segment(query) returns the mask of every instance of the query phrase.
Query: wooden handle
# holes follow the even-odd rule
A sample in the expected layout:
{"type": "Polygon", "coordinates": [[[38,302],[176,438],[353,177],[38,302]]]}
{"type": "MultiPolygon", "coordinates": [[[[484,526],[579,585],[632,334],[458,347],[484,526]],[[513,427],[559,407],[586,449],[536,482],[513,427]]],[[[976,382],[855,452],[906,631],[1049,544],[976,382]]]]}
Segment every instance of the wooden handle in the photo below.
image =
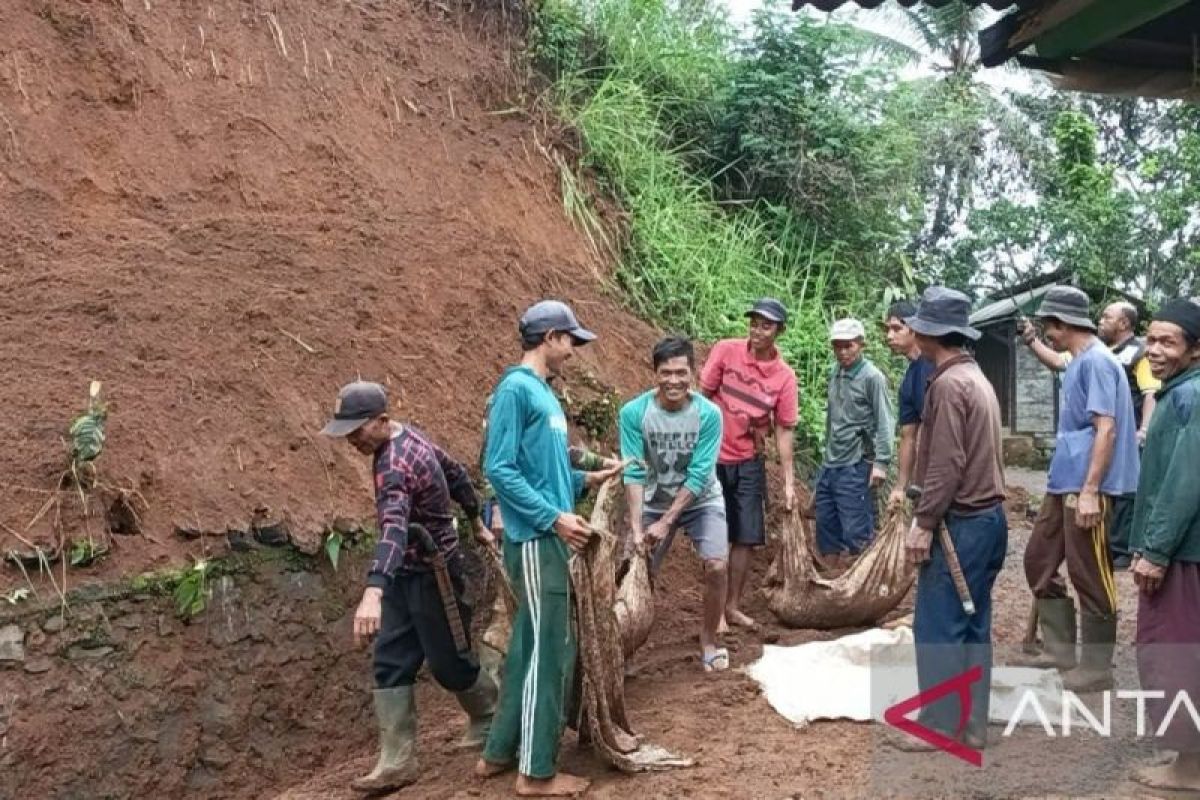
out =
{"type": "Polygon", "coordinates": [[[976,609],[964,576],[953,542],[945,525],[940,525],[939,530],[939,536],[953,581],[964,611],[969,616],[973,616],[976,609]]]}

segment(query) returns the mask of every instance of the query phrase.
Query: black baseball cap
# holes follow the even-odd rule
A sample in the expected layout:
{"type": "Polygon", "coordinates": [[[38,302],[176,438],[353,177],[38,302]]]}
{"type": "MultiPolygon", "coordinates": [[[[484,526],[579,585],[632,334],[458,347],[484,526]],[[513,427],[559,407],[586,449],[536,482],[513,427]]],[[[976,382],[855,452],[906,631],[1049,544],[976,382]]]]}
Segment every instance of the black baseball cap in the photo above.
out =
{"type": "Polygon", "coordinates": [[[782,325],[786,325],[788,316],[787,311],[782,302],[774,298],[765,297],[756,301],[750,310],[746,311],[744,316],[760,316],[769,321],[782,325]]]}
{"type": "Polygon", "coordinates": [[[525,311],[520,321],[519,330],[522,337],[558,332],[567,332],[580,344],[591,342],[597,338],[595,334],[581,326],[571,308],[564,303],[553,300],[544,300],[535,304],[525,311]]]}
{"type": "Polygon", "coordinates": [[[370,420],[387,412],[387,394],[383,386],[377,383],[364,381],[355,381],[340,388],[334,407],[334,414],[322,430],[321,434],[332,437],[343,437],[352,433],[370,420]]]}

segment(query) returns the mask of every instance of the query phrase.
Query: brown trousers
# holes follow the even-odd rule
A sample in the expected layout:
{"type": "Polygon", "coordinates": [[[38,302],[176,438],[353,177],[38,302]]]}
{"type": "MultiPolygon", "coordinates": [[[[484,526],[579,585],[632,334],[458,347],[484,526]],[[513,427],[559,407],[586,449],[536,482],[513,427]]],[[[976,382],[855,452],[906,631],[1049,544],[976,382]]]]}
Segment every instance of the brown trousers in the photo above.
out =
{"type": "Polygon", "coordinates": [[[1055,599],[1068,597],[1066,583],[1060,575],[1060,566],[1066,561],[1068,575],[1078,597],[1082,611],[1093,616],[1115,617],[1117,609],[1116,587],[1109,544],[1109,529],[1112,498],[1101,494],[1101,521],[1095,528],[1083,529],[1076,524],[1075,509],[1066,507],[1068,495],[1047,495],[1043,501],[1024,554],[1024,566],[1028,583],[1035,597],[1043,599],[1055,599]]]}

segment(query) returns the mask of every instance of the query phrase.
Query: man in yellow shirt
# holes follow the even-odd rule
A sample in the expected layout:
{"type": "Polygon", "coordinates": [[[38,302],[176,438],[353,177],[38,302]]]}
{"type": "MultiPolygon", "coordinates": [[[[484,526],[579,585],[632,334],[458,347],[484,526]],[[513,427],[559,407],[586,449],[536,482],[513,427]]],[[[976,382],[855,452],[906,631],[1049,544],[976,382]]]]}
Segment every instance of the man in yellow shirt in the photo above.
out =
{"type": "MultiPolygon", "coordinates": [[[[1156,394],[1161,387],[1161,382],[1153,376],[1147,359],[1145,342],[1137,336],[1138,314],[1137,308],[1127,301],[1119,301],[1105,307],[1097,324],[1097,335],[1107,346],[1125,370],[1132,396],[1139,444],[1144,444],[1147,429],[1154,411],[1156,394]]],[[[1133,510],[1133,495],[1113,499],[1110,527],[1110,547],[1112,551],[1114,569],[1127,569],[1130,565],[1129,541],[1133,510]]],[[[1057,372],[1065,370],[1070,360],[1070,354],[1056,352],[1038,337],[1036,328],[1026,324],[1021,330],[1022,338],[1039,360],[1048,368],[1057,372]]]]}

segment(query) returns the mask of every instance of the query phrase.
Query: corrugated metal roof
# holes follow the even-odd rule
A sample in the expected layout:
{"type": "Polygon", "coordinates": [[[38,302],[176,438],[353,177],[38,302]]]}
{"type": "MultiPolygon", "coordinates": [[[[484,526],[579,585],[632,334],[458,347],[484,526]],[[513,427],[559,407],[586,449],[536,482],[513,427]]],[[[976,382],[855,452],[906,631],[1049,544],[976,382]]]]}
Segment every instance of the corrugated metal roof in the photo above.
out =
{"type": "Polygon", "coordinates": [[[985,327],[996,322],[1012,318],[1020,314],[1029,315],[1040,307],[1042,298],[1055,284],[1049,284],[1016,294],[1012,296],[999,300],[976,311],[969,317],[970,324],[975,327],[985,327]]]}

